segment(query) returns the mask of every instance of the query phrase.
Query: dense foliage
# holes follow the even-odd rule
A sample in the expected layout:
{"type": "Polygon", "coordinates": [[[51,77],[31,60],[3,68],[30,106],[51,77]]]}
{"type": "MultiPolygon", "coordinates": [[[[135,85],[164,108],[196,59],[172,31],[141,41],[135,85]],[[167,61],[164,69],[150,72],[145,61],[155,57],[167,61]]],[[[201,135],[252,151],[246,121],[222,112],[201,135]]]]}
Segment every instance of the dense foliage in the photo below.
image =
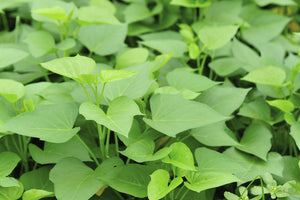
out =
{"type": "Polygon", "coordinates": [[[29,200],[48,199],[71,200],[125,200],[130,199],[201,200],[278,199],[293,200],[300,199],[300,171],[299,167],[300,129],[300,31],[299,0],[121,0],[116,1],[102,0],[0,0],[1,18],[0,31],[0,200],[29,200]]]}

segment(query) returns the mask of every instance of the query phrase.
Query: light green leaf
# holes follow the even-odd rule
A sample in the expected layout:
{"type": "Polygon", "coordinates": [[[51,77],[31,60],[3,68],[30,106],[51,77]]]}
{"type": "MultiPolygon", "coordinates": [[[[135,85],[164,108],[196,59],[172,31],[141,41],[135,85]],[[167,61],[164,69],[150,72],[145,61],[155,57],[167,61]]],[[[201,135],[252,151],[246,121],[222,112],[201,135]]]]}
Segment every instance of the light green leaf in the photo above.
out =
{"type": "Polygon", "coordinates": [[[26,52],[22,50],[11,48],[7,48],[1,47],[0,50],[0,69],[6,67],[10,65],[18,62],[22,60],[28,56],[29,54],[26,52]]]}
{"type": "Polygon", "coordinates": [[[54,196],[54,193],[52,192],[44,191],[46,190],[30,189],[32,190],[25,191],[22,197],[22,200],[39,200],[43,198],[50,197],[54,196]]]}
{"type": "Polygon", "coordinates": [[[171,3],[171,4],[179,6],[187,7],[196,8],[209,7],[211,5],[211,1],[199,0],[194,1],[182,0],[172,0],[171,3]]]}
{"type": "Polygon", "coordinates": [[[17,154],[10,152],[3,152],[1,153],[0,154],[0,176],[7,176],[12,172],[19,162],[21,160],[17,154]]]}
{"type": "Polygon", "coordinates": [[[116,63],[116,69],[121,69],[132,66],[142,64],[146,62],[149,54],[148,50],[145,48],[132,48],[123,53],[122,55],[117,58],[116,63]]]}
{"type": "Polygon", "coordinates": [[[204,104],[184,99],[181,95],[174,95],[161,94],[155,95],[150,99],[150,105],[152,113],[152,119],[143,118],[148,125],[157,130],[167,135],[174,137],[176,134],[189,129],[204,126],[216,122],[226,120],[227,118],[221,115],[206,105],[204,104]]]}
{"type": "Polygon", "coordinates": [[[58,199],[65,200],[77,200],[88,199],[94,195],[104,184],[101,181],[97,180],[94,171],[88,167],[79,160],[74,158],[65,158],[58,163],[51,171],[49,176],[50,180],[54,183],[55,191],[55,195],[58,199]]]}
{"type": "Polygon", "coordinates": [[[66,14],[66,12],[62,7],[58,6],[54,6],[54,7],[45,8],[41,8],[34,10],[30,11],[33,13],[41,15],[52,19],[62,21],[66,21],[68,18],[66,14]]]}
{"type": "Polygon", "coordinates": [[[26,112],[19,115],[13,118],[1,127],[1,129],[7,130],[24,136],[40,138],[42,140],[54,143],[62,143],[67,141],[71,139],[79,130],[79,128],[73,128],[78,113],[77,108],[74,104],[64,103],[60,104],[38,105],[34,111],[26,112]]]}
{"type": "Polygon", "coordinates": [[[107,83],[105,82],[111,82],[120,80],[129,78],[137,74],[139,72],[134,71],[122,70],[102,70],[100,73],[100,77],[102,80],[101,82],[107,83]]]}
{"type": "Polygon", "coordinates": [[[197,140],[203,144],[207,145],[208,146],[231,146],[236,145],[238,144],[237,140],[231,130],[226,126],[224,122],[219,122],[198,128],[192,129],[191,131],[191,135],[197,140]]]}
{"type": "Polygon", "coordinates": [[[288,100],[284,100],[276,99],[278,100],[266,101],[269,105],[270,105],[279,109],[284,112],[288,113],[293,111],[295,107],[294,108],[294,104],[290,101],[288,100]]]}
{"type": "Polygon", "coordinates": [[[239,182],[240,180],[234,176],[228,173],[218,172],[188,172],[187,177],[186,175],[187,181],[188,182],[184,182],[184,185],[189,189],[195,191],[199,193],[200,192],[211,188],[215,188],[220,186],[234,182],[239,182]]]}
{"type": "Polygon", "coordinates": [[[286,75],[284,70],[278,67],[271,66],[268,66],[260,68],[254,70],[250,72],[245,76],[241,79],[243,80],[254,83],[275,86],[279,87],[282,86],[286,78],[286,75]]]}
{"type": "Polygon", "coordinates": [[[29,50],[34,57],[39,57],[44,55],[50,52],[55,49],[55,41],[53,37],[49,32],[43,31],[36,31],[38,32],[33,32],[29,34],[28,35],[24,41],[28,45],[29,49],[29,50]]]}
{"type": "Polygon", "coordinates": [[[271,110],[269,106],[266,102],[265,100],[256,100],[245,104],[241,107],[238,113],[238,115],[239,115],[255,119],[262,120],[267,122],[271,121],[271,110]]]}
{"type": "Polygon", "coordinates": [[[25,89],[24,85],[16,81],[8,79],[0,79],[0,95],[4,97],[7,100],[12,103],[14,103],[25,95],[25,89]]]}
{"type": "Polygon", "coordinates": [[[238,109],[243,102],[250,89],[246,89],[231,87],[217,86],[215,86],[211,88],[202,93],[198,98],[199,101],[206,104],[215,110],[224,115],[229,115],[233,113],[236,109],[238,109]]]}
{"type": "Polygon", "coordinates": [[[185,170],[195,170],[193,154],[192,153],[188,146],[181,142],[175,142],[177,143],[173,143],[170,147],[171,151],[168,156],[163,159],[162,158],[162,162],[171,164],[176,167],[178,167],[185,170]]]}
{"type": "Polygon", "coordinates": [[[243,169],[241,165],[225,155],[213,150],[203,147],[196,149],[195,154],[195,158],[198,165],[197,170],[201,172],[203,171],[208,172],[221,172],[234,174],[236,173],[245,171],[247,169],[243,169]]]}
{"type": "Polygon", "coordinates": [[[253,124],[249,126],[248,126],[245,131],[239,145],[235,146],[238,149],[243,151],[254,155],[266,161],[267,159],[267,154],[268,152],[271,148],[271,141],[272,135],[270,131],[264,126],[259,124],[253,124]]]}
{"type": "Polygon", "coordinates": [[[224,46],[233,38],[236,33],[238,29],[238,26],[228,25],[220,25],[218,26],[206,25],[203,27],[198,31],[196,31],[199,38],[202,43],[207,46],[208,49],[211,50],[218,49],[224,46]]]}
{"type": "Polygon", "coordinates": [[[107,82],[105,88],[104,92],[104,96],[110,100],[112,100],[118,97],[123,96],[127,96],[133,99],[137,99],[143,97],[147,92],[150,86],[153,82],[153,79],[150,78],[149,71],[148,63],[147,63],[135,66],[124,69],[125,70],[138,72],[136,75],[129,78],[113,82],[107,82]]]}
{"type": "Polygon", "coordinates": [[[176,88],[168,86],[163,86],[165,87],[162,87],[155,89],[154,94],[181,94],[183,98],[190,100],[192,100],[199,96],[200,94],[201,93],[197,93],[187,89],[179,90],[176,89],[176,88]]]}
{"type": "Polygon", "coordinates": [[[255,0],[256,4],[260,6],[261,7],[262,7],[272,4],[283,6],[293,6],[298,5],[292,0],[255,0]]]}
{"type": "Polygon", "coordinates": [[[192,59],[194,59],[198,58],[198,57],[200,54],[201,53],[198,45],[194,43],[190,43],[188,46],[189,57],[192,59]]]}
{"type": "Polygon", "coordinates": [[[105,7],[91,6],[87,6],[85,7],[81,7],[78,11],[78,21],[79,23],[84,25],[93,24],[120,24],[119,20],[114,16],[114,12],[113,12],[105,7]]]}
{"type": "Polygon", "coordinates": [[[183,181],[184,180],[180,177],[177,177],[170,181],[170,176],[168,171],[162,169],[158,169],[150,175],[151,179],[151,180],[148,185],[148,196],[149,200],[157,200],[161,199],[167,195],[170,192],[180,185],[183,181]]]}
{"type": "Polygon", "coordinates": [[[0,187],[19,187],[19,181],[18,183],[17,179],[10,177],[4,177],[0,175],[0,187]]]}
{"type": "Polygon", "coordinates": [[[57,47],[58,49],[63,51],[73,48],[76,44],[75,40],[71,39],[72,38],[68,38],[66,39],[60,43],[56,45],[58,46],[57,47]]]}
{"type": "Polygon", "coordinates": [[[174,87],[179,90],[187,89],[192,91],[197,92],[203,91],[214,86],[218,84],[218,82],[216,82],[212,81],[204,76],[199,75],[189,72],[181,70],[175,70],[173,71],[168,73],[167,76],[167,80],[170,86],[174,87]]]}
{"type": "Polygon", "coordinates": [[[154,172],[153,168],[145,165],[131,164],[127,164],[129,165],[125,165],[113,167],[108,168],[106,174],[101,175],[97,176],[97,178],[116,190],[123,193],[129,194],[135,197],[143,198],[147,196],[147,186],[150,181],[150,174],[154,172]]]}
{"type": "Polygon", "coordinates": [[[93,52],[99,55],[105,56],[108,55],[115,53],[122,47],[127,33],[127,26],[125,25],[114,25],[104,24],[102,25],[94,25],[82,26],[79,31],[78,34],[78,38],[81,43],[88,48],[90,52],[93,52]]]}
{"type": "Polygon", "coordinates": [[[93,77],[92,72],[93,72],[96,65],[95,61],[93,59],[83,56],[78,55],[74,57],[67,57],[55,59],[48,62],[42,63],[41,64],[44,68],[58,74],[71,78],[80,83],[86,82],[88,83],[92,82],[93,77]]]}
{"type": "Polygon", "coordinates": [[[272,152],[268,154],[267,158],[267,162],[262,160],[263,159],[257,158],[234,149],[235,148],[230,148],[225,151],[224,154],[239,163],[247,171],[235,174],[238,178],[242,180],[242,183],[250,181],[257,177],[257,175],[261,175],[261,176],[267,172],[274,174],[278,176],[282,176],[283,169],[284,167],[281,155],[277,153],[272,152]]]}
{"type": "Polygon", "coordinates": [[[295,141],[298,148],[299,150],[300,148],[300,122],[299,122],[292,124],[290,132],[290,134],[293,138],[295,141]]]}
{"type": "Polygon", "coordinates": [[[33,0],[1,0],[0,5],[0,11],[1,11],[8,8],[13,8],[21,5],[24,4],[31,2],[33,0]]]}
{"type": "Polygon", "coordinates": [[[226,77],[235,75],[235,71],[236,72],[240,69],[241,69],[243,65],[240,61],[235,58],[232,58],[228,57],[230,58],[222,58],[214,60],[213,61],[209,63],[209,67],[215,71],[215,73],[219,75],[219,76],[226,77]]]}
{"type": "Polygon", "coordinates": [[[93,120],[100,124],[104,125],[111,130],[121,134],[127,137],[131,127],[134,115],[140,115],[141,113],[136,103],[131,99],[127,97],[122,96],[115,99],[111,102],[108,109],[106,115],[103,110],[94,104],[87,102],[83,103],[80,107],[79,112],[88,120],[93,120]]]}
{"type": "Polygon", "coordinates": [[[142,162],[159,160],[167,156],[171,151],[171,149],[167,147],[163,148],[160,150],[154,153],[155,148],[155,144],[154,141],[149,138],[142,138],[144,139],[137,140],[137,141],[130,144],[129,145],[125,150],[120,152],[120,153],[133,160],[137,162],[142,162]]]}
{"type": "Polygon", "coordinates": [[[43,151],[40,148],[33,144],[29,144],[29,150],[31,155],[35,162],[36,162],[40,164],[47,164],[56,163],[58,162],[62,159],[68,157],[74,157],[82,161],[91,161],[89,154],[85,148],[79,141],[78,139],[74,137],[68,141],[67,142],[58,144],[45,142],[44,147],[43,151]]]}

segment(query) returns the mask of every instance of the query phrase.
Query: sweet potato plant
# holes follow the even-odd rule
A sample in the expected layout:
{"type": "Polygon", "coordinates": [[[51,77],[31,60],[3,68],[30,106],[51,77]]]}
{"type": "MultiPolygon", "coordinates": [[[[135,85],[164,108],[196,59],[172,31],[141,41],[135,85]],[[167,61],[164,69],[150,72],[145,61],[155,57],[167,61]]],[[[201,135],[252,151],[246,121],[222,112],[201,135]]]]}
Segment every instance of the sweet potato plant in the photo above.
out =
{"type": "Polygon", "coordinates": [[[300,0],[73,0],[0,0],[0,7],[0,200],[37,200],[41,199],[76,200],[135,200],[139,199],[160,200],[245,200],[274,199],[295,200],[300,199],[300,177],[299,160],[300,138],[300,14],[300,0]]]}

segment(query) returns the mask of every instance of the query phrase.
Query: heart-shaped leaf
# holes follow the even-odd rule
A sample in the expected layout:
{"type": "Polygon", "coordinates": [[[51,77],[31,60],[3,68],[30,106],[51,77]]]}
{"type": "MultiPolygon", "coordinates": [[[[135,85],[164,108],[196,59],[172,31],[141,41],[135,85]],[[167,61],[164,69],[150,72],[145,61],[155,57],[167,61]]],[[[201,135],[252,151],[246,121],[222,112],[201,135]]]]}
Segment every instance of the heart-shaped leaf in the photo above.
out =
{"type": "Polygon", "coordinates": [[[0,95],[2,96],[10,102],[13,103],[20,99],[21,98],[25,95],[25,89],[24,85],[16,81],[9,79],[0,79],[0,95]]]}

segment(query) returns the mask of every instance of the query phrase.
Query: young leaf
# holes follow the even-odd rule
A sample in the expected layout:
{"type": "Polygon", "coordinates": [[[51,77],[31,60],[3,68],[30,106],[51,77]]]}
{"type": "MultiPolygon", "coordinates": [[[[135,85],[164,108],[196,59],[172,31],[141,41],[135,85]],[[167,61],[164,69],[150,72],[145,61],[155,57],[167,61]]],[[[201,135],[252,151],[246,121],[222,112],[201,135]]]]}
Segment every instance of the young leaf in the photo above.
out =
{"type": "Polygon", "coordinates": [[[157,200],[161,199],[167,195],[170,192],[180,185],[183,181],[184,180],[180,177],[178,177],[174,178],[169,184],[170,179],[170,175],[169,174],[166,170],[160,169],[158,169],[150,175],[151,179],[151,180],[148,185],[148,196],[149,200],[157,200]]]}
{"type": "Polygon", "coordinates": [[[77,108],[74,104],[65,103],[60,104],[40,105],[36,107],[36,110],[28,112],[23,113],[13,118],[1,127],[1,129],[7,130],[18,134],[30,137],[35,137],[40,139],[46,141],[54,143],[61,143],[65,142],[69,140],[79,131],[79,127],[73,128],[78,113],[77,108]]]}
{"type": "Polygon", "coordinates": [[[181,142],[176,142],[178,143],[173,143],[170,147],[171,151],[168,156],[163,159],[162,158],[162,162],[171,164],[176,167],[178,167],[185,170],[195,170],[194,161],[193,155],[191,151],[188,147],[188,146],[181,142]]]}
{"type": "Polygon", "coordinates": [[[289,113],[293,111],[295,107],[294,108],[294,104],[290,101],[288,100],[284,100],[276,99],[278,100],[266,101],[269,105],[270,105],[279,109],[284,112],[289,113]]]}
{"type": "Polygon", "coordinates": [[[100,77],[104,83],[109,82],[117,81],[120,80],[129,78],[137,74],[139,72],[124,70],[102,70],[100,73],[100,77]]]}
{"type": "Polygon", "coordinates": [[[94,171],[88,167],[79,160],[74,158],[65,158],[58,163],[51,171],[49,176],[51,181],[54,183],[55,190],[55,194],[58,199],[65,200],[77,200],[88,199],[94,195],[104,184],[96,178],[94,171]]]}
{"type": "Polygon", "coordinates": [[[174,95],[161,94],[155,95],[150,99],[150,105],[152,113],[152,119],[143,118],[148,125],[157,130],[163,133],[172,137],[176,137],[176,134],[189,129],[203,126],[220,121],[226,120],[227,118],[221,115],[206,105],[204,104],[184,99],[181,95],[174,95]]]}
{"type": "Polygon", "coordinates": [[[114,12],[110,10],[103,6],[102,7],[94,6],[87,6],[85,7],[81,7],[78,11],[78,21],[79,23],[84,25],[95,24],[120,24],[119,20],[114,16],[114,12]]]}
{"type": "Polygon", "coordinates": [[[55,41],[53,37],[49,32],[43,31],[36,31],[38,32],[33,32],[29,34],[28,35],[24,41],[28,44],[29,50],[34,57],[39,57],[44,55],[48,53],[52,50],[55,49],[55,41]]]}
{"type": "Polygon", "coordinates": [[[93,59],[83,56],[78,55],[74,57],[68,57],[60,58],[49,61],[45,63],[41,63],[41,66],[45,68],[46,69],[58,74],[71,78],[80,83],[84,82],[89,83],[93,82],[93,77],[92,72],[93,72],[96,65],[95,61],[93,59]]]}
{"type": "Polygon", "coordinates": [[[269,106],[266,102],[265,100],[256,100],[245,104],[241,107],[238,113],[238,115],[239,115],[252,118],[255,119],[262,120],[268,122],[272,121],[271,120],[271,110],[269,106]]]}
{"type": "Polygon", "coordinates": [[[43,198],[50,197],[54,196],[54,193],[52,192],[44,191],[46,190],[30,189],[32,190],[25,191],[22,197],[22,200],[39,200],[43,198]]]}
{"type": "Polygon", "coordinates": [[[293,124],[292,124],[290,132],[290,134],[293,138],[295,141],[298,148],[299,150],[300,148],[300,137],[299,133],[300,129],[300,123],[298,122],[293,124]]]}
{"type": "Polygon", "coordinates": [[[25,89],[24,85],[16,81],[8,79],[0,79],[0,95],[4,97],[7,100],[12,103],[14,103],[25,95],[25,89]]]}
{"type": "Polygon", "coordinates": [[[265,67],[259,68],[254,70],[250,72],[245,76],[241,79],[243,80],[254,83],[263,84],[280,87],[281,86],[282,86],[286,78],[286,75],[284,70],[278,67],[271,66],[267,66],[265,67]]]}
{"type": "Polygon", "coordinates": [[[24,188],[23,187],[22,183],[18,181],[16,182],[18,182],[18,186],[8,187],[0,187],[0,199],[7,200],[16,200],[20,198],[22,196],[24,188]]]}
{"type": "Polygon", "coordinates": [[[116,62],[116,69],[121,69],[132,66],[142,64],[146,62],[149,54],[148,50],[145,48],[132,48],[125,52],[119,57],[117,58],[116,62]]]}
{"type": "Polygon", "coordinates": [[[54,6],[54,7],[45,8],[41,8],[34,10],[30,11],[33,13],[41,15],[55,20],[62,21],[66,21],[68,18],[66,14],[66,12],[62,7],[58,6],[54,6]]]}
{"type": "Polygon", "coordinates": [[[121,134],[127,137],[131,127],[134,115],[140,115],[141,113],[136,103],[131,99],[127,97],[123,96],[115,99],[111,102],[106,114],[103,110],[94,104],[87,102],[83,103],[80,107],[79,112],[88,120],[93,120],[100,124],[104,125],[111,130],[121,134]]]}

